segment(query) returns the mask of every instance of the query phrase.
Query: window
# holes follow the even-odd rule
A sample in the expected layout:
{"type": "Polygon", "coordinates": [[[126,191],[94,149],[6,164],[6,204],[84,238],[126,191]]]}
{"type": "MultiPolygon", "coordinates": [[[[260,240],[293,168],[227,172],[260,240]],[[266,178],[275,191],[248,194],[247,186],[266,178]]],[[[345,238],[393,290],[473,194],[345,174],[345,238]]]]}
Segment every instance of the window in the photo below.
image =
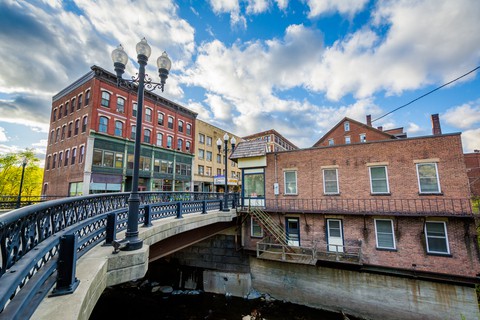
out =
{"type": "Polygon", "coordinates": [[[350,136],[345,136],[345,144],[350,144],[351,142],[350,136]]]}
{"type": "Polygon", "coordinates": [[[327,194],[338,194],[339,192],[338,179],[338,174],[337,169],[324,169],[323,171],[324,185],[324,193],[327,194]]]}
{"type": "Polygon", "coordinates": [[[108,92],[104,91],[102,91],[101,100],[101,106],[106,107],[108,108],[109,106],[110,98],[110,94],[108,92]]]}
{"type": "Polygon", "coordinates": [[[148,108],[146,108],[145,113],[145,121],[150,122],[152,122],[152,109],[148,108]]]}
{"type": "Polygon", "coordinates": [[[190,141],[186,141],[186,151],[189,151],[191,148],[191,142],[190,141]]]}
{"type": "Polygon", "coordinates": [[[263,198],[265,194],[265,180],[264,173],[256,173],[252,174],[245,174],[244,179],[244,193],[246,198],[251,198],[249,197],[256,198],[263,198]]]}
{"type": "Polygon", "coordinates": [[[204,175],[204,167],[203,165],[199,165],[198,168],[198,174],[200,175],[204,175]]]}
{"type": "Polygon", "coordinates": [[[56,165],[57,158],[57,154],[54,154],[53,156],[52,169],[55,169],[56,165]]]}
{"type": "Polygon", "coordinates": [[[80,148],[79,163],[83,163],[84,159],[85,152],[85,148],[86,147],[82,146],[80,148]]]}
{"type": "Polygon", "coordinates": [[[389,219],[375,219],[375,224],[376,244],[377,248],[382,249],[396,249],[395,240],[393,226],[393,221],[389,219]]]}
{"type": "Polygon", "coordinates": [[[106,117],[101,116],[99,120],[99,132],[107,133],[108,129],[108,121],[110,120],[106,117]]]}
{"type": "Polygon", "coordinates": [[[50,168],[51,157],[50,154],[47,158],[46,165],[46,170],[49,170],[50,168]]]}
{"type": "Polygon", "coordinates": [[[258,224],[256,220],[252,217],[251,218],[251,237],[258,238],[263,238],[263,230],[260,224],[258,224]]]}
{"type": "Polygon", "coordinates": [[[178,123],[178,130],[179,132],[183,132],[183,121],[179,120],[178,123]]]}
{"type": "Polygon", "coordinates": [[[210,151],[206,151],[206,160],[208,161],[212,161],[212,152],[210,151]]]}
{"type": "MultiPolygon", "coordinates": [[[[78,110],[81,108],[82,104],[82,95],[81,93],[78,97],[77,111],[78,110]]],[[[85,105],[88,105],[90,97],[90,91],[87,91],[85,101],[85,105]]]]}
{"type": "Polygon", "coordinates": [[[191,135],[191,124],[187,124],[186,127],[186,133],[187,135],[191,135]]]}
{"type": "Polygon", "coordinates": [[[344,131],[350,131],[350,125],[348,121],[345,121],[344,124],[344,131]]]}
{"type": "Polygon", "coordinates": [[[118,120],[116,120],[115,123],[115,134],[114,132],[115,136],[117,136],[122,137],[123,135],[123,122],[122,122],[118,120]]]}
{"type": "Polygon", "coordinates": [[[173,124],[174,120],[173,117],[169,116],[168,119],[168,127],[169,129],[173,129],[174,128],[173,124]]]}
{"type": "Polygon", "coordinates": [[[366,141],[366,135],[367,134],[363,133],[359,135],[360,137],[360,141],[361,143],[365,143],[366,141]]]}
{"type": "Polygon", "coordinates": [[[64,140],[65,139],[66,129],[66,125],[62,126],[61,136],[61,140],[64,140]]]}
{"type": "Polygon", "coordinates": [[[137,113],[138,107],[137,103],[133,103],[132,109],[132,113],[133,117],[137,117],[137,113]]]}
{"type": "Polygon", "coordinates": [[[64,115],[66,117],[68,115],[69,103],[70,102],[66,102],[65,104],[64,115]]]}
{"type": "Polygon", "coordinates": [[[200,159],[204,159],[205,155],[205,151],[203,149],[199,149],[198,158],[200,159]]]}
{"type": "Polygon", "coordinates": [[[173,137],[171,136],[167,136],[167,148],[172,148],[173,142],[173,137]]]}
{"type": "MultiPolygon", "coordinates": [[[[86,91],[85,105],[86,107],[89,103],[90,98],[91,94],[90,90],[86,91]]],[[[79,95],[79,101],[81,101],[81,97],[79,95]]]]}
{"type": "Polygon", "coordinates": [[[376,194],[384,194],[389,193],[389,186],[388,181],[387,168],[384,166],[378,166],[369,168],[370,174],[371,189],[371,193],[376,194]]]}
{"type": "Polygon", "coordinates": [[[328,144],[329,146],[333,146],[334,144],[334,139],[328,139],[328,144]]]}
{"type": "Polygon", "coordinates": [[[203,134],[199,134],[199,143],[201,144],[205,144],[205,135],[203,134]]]}
{"type": "Polygon", "coordinates": [[[297,175],[296,177],[297,172],[295,171],[285,171],[284,174],[284,184],[285,182],[284,189],[284,193],[292,195],[297,194],[297,175]]]}
{"type": "Polygon", "coordinates": [[[70,113],[73,113],[75,111],[76,103],[76,99],[74,98],[72,98],[71,103],[71,108],[70,113]]]}
{"type": "Polygon", "coordinates": [[[163,134],[161,133],[157,133],[157,138],[156,145],[159,146],[163,146],[163,134]]]}
{"type": "Polygon", "coordinates": [[[63,106],[60,106],[58,115],[58,119],[62,119],[61,118],[63,114],[63,106]]]}
{"type": "Polygon", "coordinates": [[[417,170],[419,187],[420,193],[440,193],[440,187],[438,177],[437,163],[418,163],[417,166],[417,170]]]}
{"type": "Polygon", "coordinates": [[[221,175],[222,173],[222,169],[218,168],[217,169],[217,175],[221,175]]]}
{"type": "Polygon", "coordinates": [[[50,133],[49,144],[55,143],[54,142],[54,136],[55,132],[53,129],[50,133]]]}
{"type": "Polygon", "coordinates": [[[53,121],[56,121],[57,115],[57,109],[55,109],[54,108],[53,113],[52,117],[53,115],[53,121]]]}
{"type": "Polygon", "coordinates": [[[426,221],[425,224],[425,234],[427,246],[427,252],[429,253],[446,254],[450,254],[449,247],[446,227],[446,223],[439,221],[440,222],[426,221]]]}
{"type": "Polygon", "coordinates": [[[177,149],[179,150],[183,150],[183,141],[182,139],[178,139],[177,144],[177,149]]]}
{"type": "Polygon", "coordinates": [[[117,112],[124,113],[125,109],[125,99],[121,98],[122,97],[117,97],[117,112]]]}
{"type": "Polygon", "coordinates": [[[162,125],[163,127],[164,123],[164,114],[160,112],[157,113],[158,117],[158,121],[157,119],[158,125],[162,125]]]}
{"type": "Polygon", "coordinates": [[[58,161],[58,167],[60,168],[62,164],[63,156],[63,152],[59,152],[58,161]]]}
{"type": "Polygon", "coordinates": [[[72,134],[72,130],[73,124],[71,121],[68,126],[68,132],[67,137],[70,138],[72,134]]]}
{"type": "Polygon", "coordinates": [[[207,146],[212,146],[212,137],[207,136],[206,142],[207,146]]]}
{"type": "Polygon", "coordinates": [[[74,165],[76,160],[77,150],[77,148],[73,148],[72,150],[71,165],[74,165]]]}
{"type": "Polygon", "coordinates": [[[86,116],[83,117],[82,129],[82,133],[85,133],[87,128],[88,117],[86,116]]]}
{"type": "Polygon", "coordinates": [[[146,143],[150,143],[150,141],[151,131],[149,129],[145,129],[144,132],[144,142],[146,143]]]}
{"type": "Polygon", "coordinates": [[[57,143],[60,138],[60,128],[57,128],[56,133],[55,139],[55,143],[57,143]]]}
{"type": "Polygon", "coordinates": [[[205,175],[207,176],[211,176],[212,174],[212,167],[207,166],[206,168],[205,175]]]}
{"type": "Polygon", "coordinates": [[[133,125],[131,127],[131,133],[130,138],[134,140],[136,135],[136,127],[137,126],[133,125]]]}
{"type": "Polygon", "coordinates": [[[221,156],[221,154],[217,154],[217,163],[222,163],[221,156]]]}
{"type": "Polygon", "coordinates": [[[70,150],[66,150],[65,153],[64,167],[65,166],[67,166],[69,162],[70,150]]]}
{"type": "Polygon", "coordinates": [[[78,135],[79,131],[80,121],[78,118],[75,122],[74,135],[78,135]]]}

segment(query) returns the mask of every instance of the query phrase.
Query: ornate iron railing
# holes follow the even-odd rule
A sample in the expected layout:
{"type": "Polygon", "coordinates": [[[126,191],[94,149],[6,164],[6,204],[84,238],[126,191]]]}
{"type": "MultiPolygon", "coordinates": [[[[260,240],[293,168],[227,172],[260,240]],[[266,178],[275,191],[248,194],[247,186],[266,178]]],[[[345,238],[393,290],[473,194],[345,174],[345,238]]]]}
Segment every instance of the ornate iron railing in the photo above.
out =
{"type": "Polygon", "coordinates": [[[470,199],[421,198],[419,199],[350,199],[336,198],[335,197],[323,199],[265,199],[265,210],[271,212],[301,212],[324,213],[356,214],[379,215],[385,214],[392,215],[408,215],[419,216],[423,215],[448,216],[471,216],[473,213],[470,199]]]}
{"type": "MultiPolygon", "coordinates": [[[[110,193],[112,194],[92,195],[49,201],[26,207],[0,215],[0,318],[10,319],[30,317],[36,307],[54,284],[58,283],[55,290],[58,294],[73,292],[77,282],[65,260],[71,259],[74,267],[77,259],[101,242],[111,243],[116,238],[116,233],[126,229],[127,223],[129,193],[110,193]],[[60,260],[57,256],[63,252],[64,256],[60,260]],[[57,277],[52,276],[56,270],[57,277]]],[[[161,193],[147,192],[140,193],[141,203],[138,222],[150,227],[152,221],[168,217],[182,218],[183,214],[198,213],[206,213],[212,210],[222,210],[224,193],[172,192],[161,193]]],[[[234,208],[238,204],[238,194],[228,194],[228,202],[234,208]]]]}

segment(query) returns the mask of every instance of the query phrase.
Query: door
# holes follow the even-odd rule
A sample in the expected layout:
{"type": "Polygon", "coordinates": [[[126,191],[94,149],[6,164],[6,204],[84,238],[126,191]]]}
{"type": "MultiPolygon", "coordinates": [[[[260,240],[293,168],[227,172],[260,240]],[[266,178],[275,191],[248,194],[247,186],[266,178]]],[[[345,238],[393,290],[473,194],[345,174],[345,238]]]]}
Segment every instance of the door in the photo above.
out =
{"type": "Polygon", "coordinates": [[[286,218],[286,227],[287,241],[289,246],[300,246],[300,236],[299,219],[297,218],[286,218]]]}
{"type": "Polygon", "coordinates": [[[328,251],[339,252],[344,252],[343,243],[343,239],[342,220],[334,219],[327,219],[327,233],[328,251]]]}

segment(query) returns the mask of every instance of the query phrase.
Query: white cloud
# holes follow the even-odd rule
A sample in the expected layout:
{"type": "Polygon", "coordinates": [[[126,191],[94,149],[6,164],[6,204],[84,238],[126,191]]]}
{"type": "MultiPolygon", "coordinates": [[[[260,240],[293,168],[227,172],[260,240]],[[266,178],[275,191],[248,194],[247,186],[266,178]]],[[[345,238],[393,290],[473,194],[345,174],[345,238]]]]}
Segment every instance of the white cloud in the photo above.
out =
{"type": "Polygon", "coordinates": [[[315,0],[307,0],[306,2],[310,9],[308,15],[310,18],[334,13],[338,12],[338,13],[352,17],[353,15],[362,10],[369,1],[370,0],[321,0],[323,1],[315,0]]]}
{"type": "Polygon", "coordinates": [[[0,127],[0,142],[7,142],[8,140],[5,130],[3,127],[0,127]]]}
{"type": "Polygon", "coordinates": [[[448,109],[441,117],[449,124],[458,128],[465,129],[471,128],[474,124],[480,123],[480,100],[476,100],[478,101],[468,103],[448,109]]]}
{"type": "Polygon", "coordinates": [[[268,0],[247,0],[247,6],[246,10],[247,14],[255,14],[262,13],[268,10],[270,6],[270,1],[268,0]]]}
{"type": "Polygon", "coordinates": [[[406,134],[415,134],[423,131],[423,129],[418,125],[412,122],[410,122],[409,121],[408,126],[405,131],[408,133],[406,134]]]}
{"type": "Polygon", "coordinates": [[[479,140],[480,134],[480,128],[476,128],[478,129],[468,130],[463,132],[462,135],[462,141],[464,152],[467,153],[473,152],[475,150],[480,150],[480,138],[479,140]]]}

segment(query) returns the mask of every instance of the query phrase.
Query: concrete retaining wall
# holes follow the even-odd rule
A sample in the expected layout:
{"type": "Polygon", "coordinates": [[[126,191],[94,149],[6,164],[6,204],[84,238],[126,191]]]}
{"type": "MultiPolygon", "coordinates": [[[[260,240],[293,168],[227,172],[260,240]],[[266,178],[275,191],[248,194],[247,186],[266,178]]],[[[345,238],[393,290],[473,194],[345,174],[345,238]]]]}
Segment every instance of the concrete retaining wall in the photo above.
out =
{"type": "Polygon", "coordinates": [[[343,311],[349,314],[361,316],[370,319],[416,319],[420,320],[435,319],[468,319],[479,319],[479,315],[476,293],[474,288],[375,274],[313,266],[292,264],[258,259],[251,257],[250,262],[253,288],[260,292],[268,293],[274,298],[308,306],[333,311],[343,311]]]}

